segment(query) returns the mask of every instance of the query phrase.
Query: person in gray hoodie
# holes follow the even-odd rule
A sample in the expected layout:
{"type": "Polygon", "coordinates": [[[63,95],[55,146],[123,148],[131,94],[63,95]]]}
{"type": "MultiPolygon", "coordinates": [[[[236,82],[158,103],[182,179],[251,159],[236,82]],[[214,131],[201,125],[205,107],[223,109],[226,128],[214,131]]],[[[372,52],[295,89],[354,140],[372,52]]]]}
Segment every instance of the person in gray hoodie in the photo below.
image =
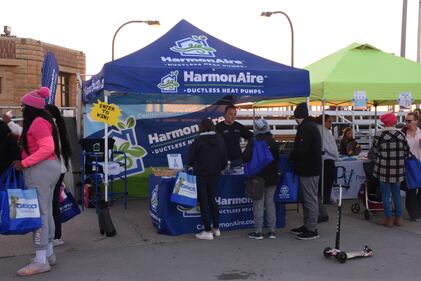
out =
{"type": "Polygon", "coordinates": [[[325,119],[324,126],[322,126],[323,121],[323,117],[319,116],[316,120],[317,126],[321,135],[322,139],[323,146],[322,153],[322,157],[324,165],[323,177],[323,189],[322,186],[322,181],[320,176],[319,183],[319,210],[318,223],[325,222],[329,220],[328,214],[324,205],[330,203],[330,200],[332,188],[335,178],[335,161],[338,160],[338,149],[335,138],[332,134],[330,129],[331,129],[333,120],[332,116],[325,114],[325,119]]]}
{"type": "MultiPolygon", "coordinates": [[[[249,239],[263,240],[262,228],[263,228],[265,209],[266,211],[266,218],[268,230],[267,238],[272,239],[276,239],[275,227],[276,229],[276,210],[274,200],[273,200],[276,187],[280,179],[277,167],[279,160],[279,143],[276,142],[270,130],[269,124],[265,119],[261,118],[254,122],[254,135],[256,141],[265,141],[274,159],[274,160],[265,167],[263,169],[257,176],[264,179],[265,184],[262,198],[257,200],[253,199],[253,209],[255,224],[255,231],[248,234],[249,239]]],[[[246,162],[251,161],[253,152],[254,139],[252,139],[248,142],[243,154],[243,160],[246,162]]]]}

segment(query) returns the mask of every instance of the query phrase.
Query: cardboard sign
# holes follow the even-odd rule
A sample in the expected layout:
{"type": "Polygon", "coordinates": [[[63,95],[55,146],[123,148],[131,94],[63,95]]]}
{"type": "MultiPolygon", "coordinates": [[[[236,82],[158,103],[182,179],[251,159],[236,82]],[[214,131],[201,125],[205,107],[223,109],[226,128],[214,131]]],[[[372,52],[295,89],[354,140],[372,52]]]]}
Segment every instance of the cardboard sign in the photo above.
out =
{"type": "Polygon", "coordinates": [[[102,102],[98,99],[98,103],[94,103],[90,113],[90,117],[94,120],[99,122],[106,123],[111,126],[116,125],[118,124],[119,118],[122,114],[121,115],[121,110],[117,105],[113,104],[109,104],[106,102],[102,102]]]}

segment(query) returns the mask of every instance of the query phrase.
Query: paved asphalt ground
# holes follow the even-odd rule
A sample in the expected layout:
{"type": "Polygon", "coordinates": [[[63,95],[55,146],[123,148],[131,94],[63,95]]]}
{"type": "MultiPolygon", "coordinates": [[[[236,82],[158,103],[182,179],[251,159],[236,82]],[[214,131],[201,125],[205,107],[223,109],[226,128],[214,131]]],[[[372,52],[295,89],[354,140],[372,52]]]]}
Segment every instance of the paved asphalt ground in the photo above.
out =
{"type": "Polygon", "coordinates": [[[104,238],[99,233],[94,209],[87,209],[79,216],[63,225],[64,245],[56,248],[58,263],[50,272],[31,277],[19,277],[15,275],[16,270],[27,263],[32,256],[31,235],[19,236],[0,236],[0,281],[13,280],[52,280],[56,281],[79,280],[144,280],[151,281],[172,280],[176,281],[203,280],[379,280],[421,280],[421,222],[410,222],[406,219],[404,227],[388,229],[377,225],[373,222],[382,220],[382,213],[376,215],[369,221],[365,221],[362,214],[351,214],[349,207],[352,202],[346,202],[344,207],[342,241],[342,249],[354,251],[359,250],[367,243],[374,251],[374,257],[351,260],[342,265],[333,259],[325,259],[321,253],[326,246],[334,246],[336,219],[336,208],[329,205],[330,221],[319,226],[320,240],[299,241],[287,231],[302,224],[301,213],[297,214],[294,210],[287,211],[286,219],[287,227],[277,231],[277,239],[273,240],[266,239],[258,241],[246,238],[249,230],[222,232],[222,237],[211,241],[198,241],[192,234],[173,237],[157,234],[148,215],[148,200],[129,200],[128,210],[124,210],[120,204],[113,206],[111,212],[118,234],[111,238],[104,238]]]}

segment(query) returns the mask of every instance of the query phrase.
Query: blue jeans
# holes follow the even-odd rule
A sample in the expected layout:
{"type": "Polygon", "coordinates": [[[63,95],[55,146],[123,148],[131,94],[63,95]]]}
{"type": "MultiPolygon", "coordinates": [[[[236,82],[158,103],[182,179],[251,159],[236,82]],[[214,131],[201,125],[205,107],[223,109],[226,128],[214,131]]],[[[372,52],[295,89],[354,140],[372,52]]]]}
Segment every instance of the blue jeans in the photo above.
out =
{"type": "Polygon", "coordinates": [[[385,217],[391,217],[392,215],[392,211],[390,203],[391,196],[392,194],[395,210],[395,216],[398,217],[402,217],[402,206],[400,192],[400,184],[398,183],[392,183],[384,182],[380,181],[379,184],[380,184],[380,188],[384,210],[384,213],[385,217]]]}

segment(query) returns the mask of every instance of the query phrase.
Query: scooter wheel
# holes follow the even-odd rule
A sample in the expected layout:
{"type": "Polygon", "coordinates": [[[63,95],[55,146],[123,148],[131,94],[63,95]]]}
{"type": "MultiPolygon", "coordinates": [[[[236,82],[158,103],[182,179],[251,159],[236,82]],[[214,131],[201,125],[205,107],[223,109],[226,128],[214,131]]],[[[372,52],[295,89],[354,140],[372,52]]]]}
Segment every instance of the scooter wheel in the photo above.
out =
{"type": "Polygon", "coordinates": [[[355,204],[351,205],[351,209],[352,213],[356,214],[360,212],[360,207],[358,203],[353,203],[355,204]]]}
{"type": "Polygon", "coordinates": [[[329,252],[333,249],[330,247],[326,247],[323,252],[323,254],[325,258],[329,258],[331,256],[329,252]]]}
{"type": "Polygon", "coordinates": [[[371,219],[370,218],[370,212],[367,210],[365,210],[364,213],[364,218],[367,220],[371,219]]]}
{"type": "Polygon", "coordinates": [[[341,263],[345,263],[346,259],[347,261],[347,256],[345,252],[340,252],[336,255],[336,259],[341,263]]]}

